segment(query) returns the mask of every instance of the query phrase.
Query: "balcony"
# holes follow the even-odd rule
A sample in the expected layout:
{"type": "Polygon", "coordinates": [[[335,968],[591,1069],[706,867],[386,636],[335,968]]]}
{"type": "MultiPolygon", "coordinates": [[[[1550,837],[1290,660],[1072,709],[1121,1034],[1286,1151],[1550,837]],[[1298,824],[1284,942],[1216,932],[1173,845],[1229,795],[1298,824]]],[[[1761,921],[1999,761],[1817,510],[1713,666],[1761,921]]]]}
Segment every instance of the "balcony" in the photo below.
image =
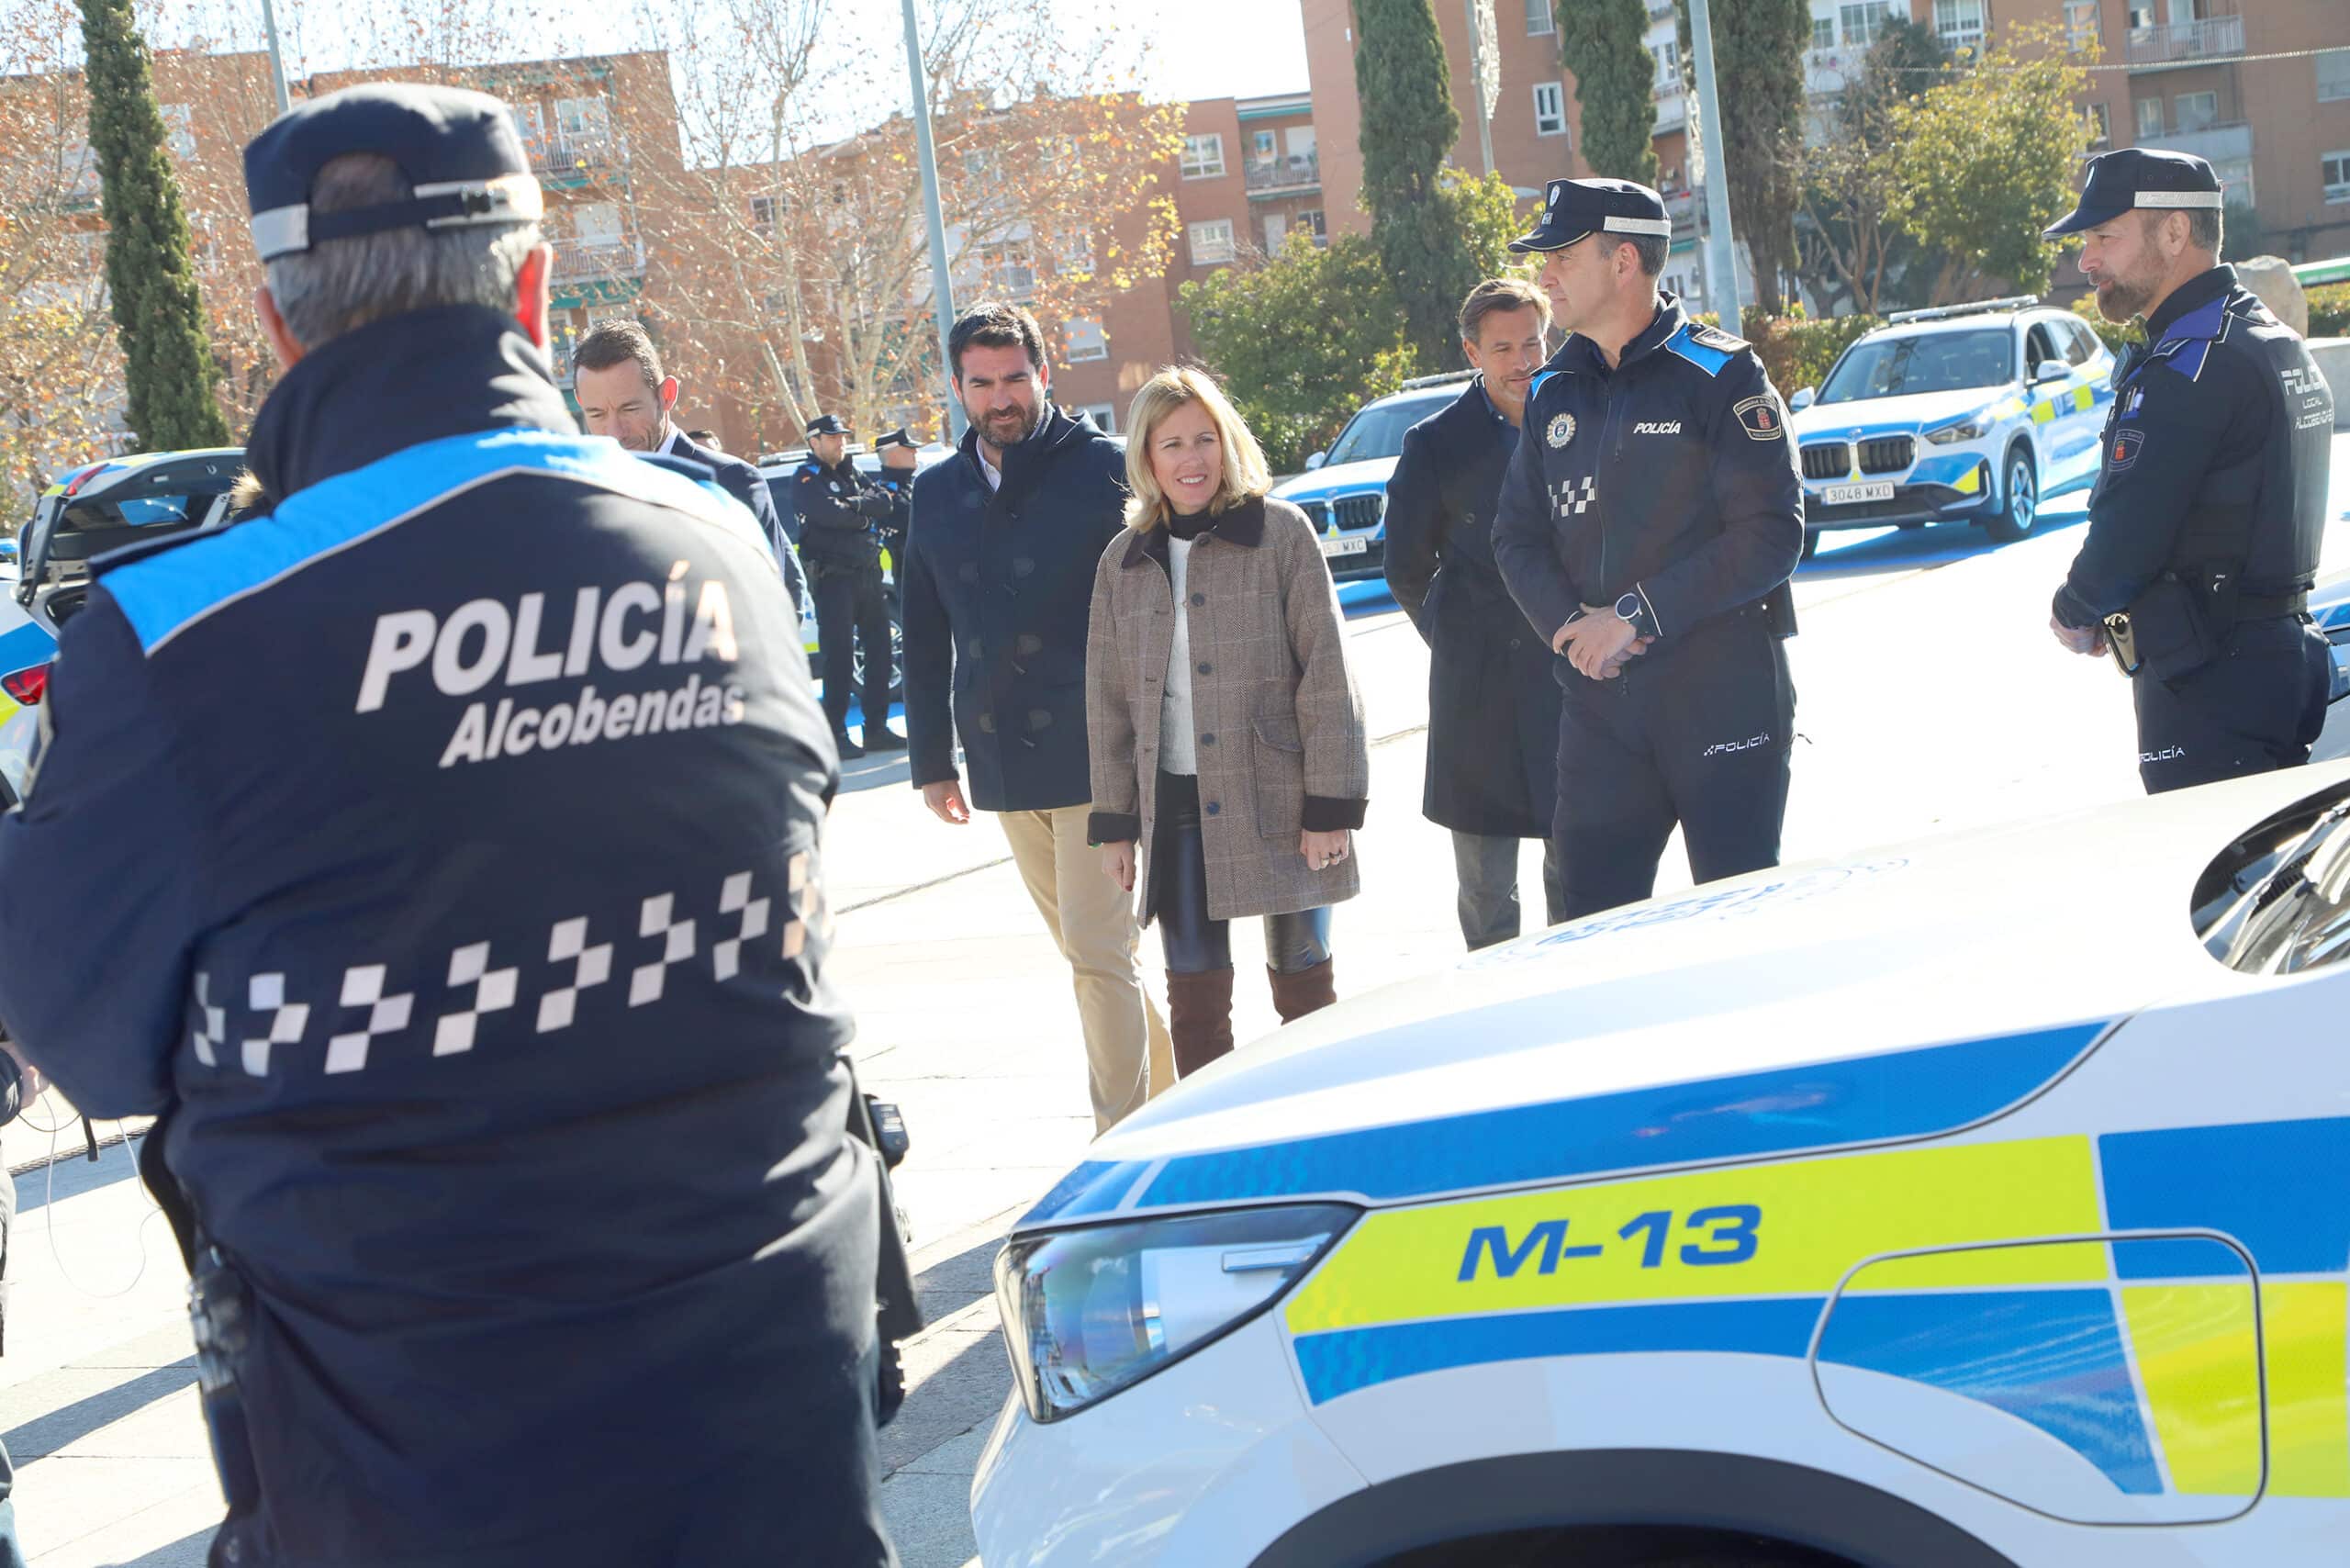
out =
{"type": "Polygon", "coordinates": [[[2139,137],[2138,146],[2194,154],[2206,160],[2217,169],[2232,163],[2248,162],[2253,156],[2254,136],[2250,123],[2228,122],[2176,130],[2166,134],[2139,137]]]}
{"type": "Polygon", "coordinates": [[[1676,75],[1655,84],[1654,91],[1657,111],[1655,135],[1682,129],[1687,121],[1687,107],[1682,84],[1676,75]]]}
{"type": "Polygon", "coordinates": [[[1677,246],[1695,240],[1699,230],[1699,206],[1697,193],[1685,190],[1676,193],[1665,193],[1663,198],[1667,217],[1673,227],[1669,243],[1677,246]]]}
{"type": "Polygon", "coordinates": [[[559,286],[643,275],[645,265],[645,251],[641,238],[631,234],[617,238],[589,241],[564,239],[554,241],[555,254],[551,282],[559,286]]]}
{"type": "Polygon", "coordinates": [[[2188,22],[2130,29],[2126,42],[2127,63],[2132,71],[2165,70],[2222,62],[2243,56],[2245,48],[2243,17],[2236,15],[2210,17],[2188,22]]]}
{"type": "Polygon", "coordinates": [[[525,130],[524,141],[532,171],[551,177],[581,176],[624,166],[629,160],[625,140],[610,133],[567,132],[532,133],[525,130]]]}
{"type": "Polygon", "coordinates": [[[1318,152],[1260,161],[1251,160],[1245,166],[1246,190],[1251,198],[1319,190],[1318,152]]]}

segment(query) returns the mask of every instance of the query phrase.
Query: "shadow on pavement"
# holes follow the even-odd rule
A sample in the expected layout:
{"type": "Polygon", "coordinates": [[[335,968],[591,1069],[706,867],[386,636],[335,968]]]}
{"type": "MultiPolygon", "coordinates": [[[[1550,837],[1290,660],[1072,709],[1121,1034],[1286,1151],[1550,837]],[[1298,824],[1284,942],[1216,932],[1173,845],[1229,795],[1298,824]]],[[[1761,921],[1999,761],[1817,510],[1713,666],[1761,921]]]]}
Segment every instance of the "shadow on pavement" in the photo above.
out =
{"type": "Polygon", "coordinates": [[[159,1368],[63,1406],[0,1434],[0,1445],[19,1463],[52,1454],[88,1435],[196,1383],[198,1373],[194,1355],[159,1368]]]}
{"type": "MultiPolygon", "coordinates": [[[[1823,535],[1816,556],[1798,566],[1797,581],[1828,581],[1928,569],[1987,554],[1999,549],[1979,527],[1945,524],[1907,530],[1893,528],[1831,532],[1823,535]]],[[[2087,521],[2086,511],[2067,510],[2042,514],[2031,538],[2075,528],[2087,521]]]]}
{"type": "MultiPolygon", "coordinates": [[[[18,1218],[39,1210],[51,1201],[61,1202],[136,1177],[136,1138],[102,1146],[96,1162],[86,1159],[82,1132],[78,1120],[70,1130],[58,1134],[56,1153],[47,1164],[35,1166],[16,1174],[18,1218]]],[[[43,1114],[58,1114],[53,1103],[43,1108],[43,1114]]]]}
{"type": "Polygon", "coordinates": [[[204,1568],[215,1529],[207,1528],[130,1560],[116,1564],[113,1568],[204,1568]]]}

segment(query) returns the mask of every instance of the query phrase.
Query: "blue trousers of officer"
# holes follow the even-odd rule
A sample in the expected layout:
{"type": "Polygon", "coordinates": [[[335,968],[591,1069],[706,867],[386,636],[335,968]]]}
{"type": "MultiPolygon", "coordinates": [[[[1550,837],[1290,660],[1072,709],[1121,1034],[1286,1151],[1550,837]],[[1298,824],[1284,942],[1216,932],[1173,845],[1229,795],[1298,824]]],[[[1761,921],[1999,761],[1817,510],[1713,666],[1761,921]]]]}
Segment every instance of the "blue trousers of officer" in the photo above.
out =
{"type": "Polygon", "coordinates": [[[1612,680],[1591,681],[1561,658],[1557,668],[1563,689],[1554,838],[1564,886],[1564,919],[1576,918],[1651,897],[1662,855],[1676,824],[1682,829],[1693,879],[1701,883],[1776,865],[1789,780],[1795,695],[1783,641],[1772,633],[1762,607],[1752,604],[1660,641],[1612,680]]]}
{"type": "Polygon", "coordinates": [[[2131,680],[2138,729],[2140,774],[2146,791],[2155,793],[2306,763],[2324,722],[2333,673],[2328,642],[2304,614],[2238,622],[2211,661],[2167,682],[2142,671],[2131,680]]]}

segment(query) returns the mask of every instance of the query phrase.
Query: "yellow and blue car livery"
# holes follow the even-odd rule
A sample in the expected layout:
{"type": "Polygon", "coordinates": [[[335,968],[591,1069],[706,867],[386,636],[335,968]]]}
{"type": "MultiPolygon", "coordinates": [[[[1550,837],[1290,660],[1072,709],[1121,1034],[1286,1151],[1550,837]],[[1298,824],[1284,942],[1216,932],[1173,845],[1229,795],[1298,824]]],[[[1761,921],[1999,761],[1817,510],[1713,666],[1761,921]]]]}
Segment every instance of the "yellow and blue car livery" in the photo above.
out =
{"type": "Polygon", "coordinates": [[[2350,968],[2252,973],[2215,958],[2188,915],[2260,825],[2350,800],[2350,767],[2251,780],[1711,886],[1470,956],[1443,975],[1342,1004],[1242,1051],[1116,1128],[1015,1227],[998,1280],[1020,1390],[997,1424],[974,1487],[974,1521],[989,1568],[1102,1562],[1340,1566],[1516,1531],[1572,1562],[1572,1542],[1739,1540],[1719,1562],[2081,1568],[2341,1563],[2350,1525],[2350,1064],[2333,1037],[2350,996],[2350,968]],[[2097,884],[2101,919],[2041,890],[2097,884]]]}
{"type": "Polygon", "coordinates": [[[2081,318],[2021,298],[1900,313],[1849,347],[1818,388],[1801,388],[1790,401],[1792,428],[1798,445],[1807,531],[1983,521],[2003,542],[2028,533],[2046,496],[2095,478],[2105,408],[2111,400],[2112,356],[2081,318]]]}

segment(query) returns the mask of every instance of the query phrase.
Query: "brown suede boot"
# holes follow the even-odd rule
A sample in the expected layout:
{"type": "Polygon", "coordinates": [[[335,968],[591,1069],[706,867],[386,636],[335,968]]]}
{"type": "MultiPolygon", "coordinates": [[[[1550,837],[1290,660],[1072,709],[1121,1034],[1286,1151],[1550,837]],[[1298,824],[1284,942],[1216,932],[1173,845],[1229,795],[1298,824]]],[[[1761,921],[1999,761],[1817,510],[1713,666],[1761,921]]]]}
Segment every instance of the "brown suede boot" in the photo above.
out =
{"type": "Polygon", "coordinates": [[[1180,1081],[1233,1049],[1231,1010],[1235,974],[1229,968],[1197,973],[1169,975],[1169,1024],[1173,1057],[1180,1081]]]}
{"type": "Polygon", "coordinates": [[[1335,1002],[1334,960],[1326,959],[1319,964],[1301,971],[1288,974],[1268,968],[1275,1007],[1284,1025],[1335,1002]]]}

